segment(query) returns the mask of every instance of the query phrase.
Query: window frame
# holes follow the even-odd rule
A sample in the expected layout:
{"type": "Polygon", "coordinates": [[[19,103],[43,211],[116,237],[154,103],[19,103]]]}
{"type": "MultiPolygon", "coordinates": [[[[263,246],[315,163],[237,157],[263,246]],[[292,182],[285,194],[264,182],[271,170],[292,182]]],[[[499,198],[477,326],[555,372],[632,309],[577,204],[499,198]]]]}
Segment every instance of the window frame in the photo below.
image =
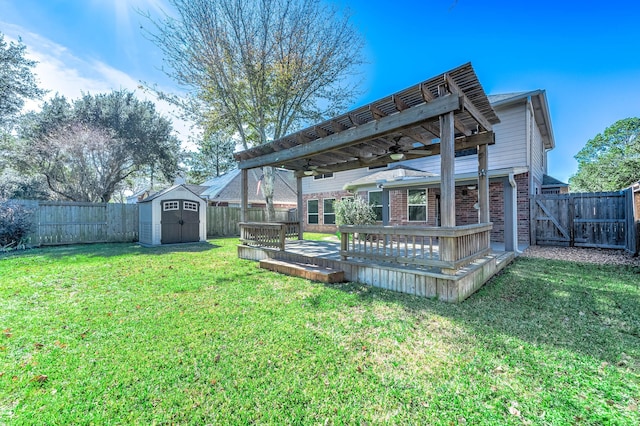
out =
{"type": "Polygon", "coordinates": [[[367,200],[369,204],[373,206],[374,210],[376,213],[376,221],[378,222],[382,222],[383,220],[383,205],[382,203],[383,199],[382,194],[383,190],[372,190],[367,192],[367,200]],[[371,194],[373,193],[380,194],[380,204],[373,204],[371,201],[371,194]],[[380,212],[379,219],[378,218],[378,207],[380,212]]]}
{"type": "Polygon", "coordinates": [[[336,201],[336,198],[323,198],[323,224],[328,225],[335,225],[335,209],[333,205],[336,201]],[[332,201],[331,206],[331,212],[327,214],[326,202],[328,201],[332,201]],[[333,222],[331,223],[327,223],[327,216],[332,216],[333,218],[333,222]]]}
{"type": "Polygon", "coordinates": [[[180,210],[180,206],[179,201],[175,200],[168,200],[162,202],[162,211],[173,211],[180,210]]]}
{"type": "Polygon", "coordinates": [[[407,222],[428,222],[428,188],[409,188],[406,193],[407,197],[407,222]],[[414,204],[410,203],[411,198],[410,193],[412,191],[419,191],[424,192],[424,197],[425,201],[424,204],[414,204]],[[411,207],[419,207],[424,208],[424,219],[411,219],[411,207]]]}
{"type": "Polygon", "coordinates": [[[308,199],[307,202],[307,224],[310,225],[318,225],[319,223],[319,200],[317,199],[308,199]],[[316,205],[316,209],[315,213],[312,213],[310,209],[310,203],[315,201],[316,205]],[[309,219],[312,215],[315,216],[316,220],[315,222],[311,222],[309,219]]]}
{"type": "Polygon", "coordinates": [[[183,204],[183,210],[198,212],[199,210],[199,203],[192,201],[184,201],[183,204]]]}
{"type": "Polygon", "coordinates": [[[314,180],[320,180],[329,179],[333,179],[334,177],[334,173],[332,172],[329,172],[325,173],[320,173],[313,176],[314,180]]]}

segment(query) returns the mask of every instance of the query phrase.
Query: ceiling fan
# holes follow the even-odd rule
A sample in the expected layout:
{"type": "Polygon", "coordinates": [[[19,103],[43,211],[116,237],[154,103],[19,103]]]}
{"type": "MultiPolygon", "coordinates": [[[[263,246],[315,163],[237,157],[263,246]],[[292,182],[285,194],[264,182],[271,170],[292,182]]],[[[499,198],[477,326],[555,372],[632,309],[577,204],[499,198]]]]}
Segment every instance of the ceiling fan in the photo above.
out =
{"type": "Polygon", "coordinates": [[[303,172],[305,176],[310,176],[317,175],[321,173],[329,173],[332,171],[331,170],[323,168],[320,166],[314,165],[310,165],[310,161],[308,158],[306,164],[303,168],[303,172]]]}
{"type": "Polygon", "coordinates": [[[384,154],[372,157],[368,160],[369,162],[377,160],[386,156],[389,156],[390,159],[394,161],[399,161],[405,158],[405,154],[428,155],[432,153],[432,151],[428,149],[416,149],[412,148],[408,149],[404,148],[398,143],[401,137],[393,138],[394,144],[390,146],[384,154]]]}

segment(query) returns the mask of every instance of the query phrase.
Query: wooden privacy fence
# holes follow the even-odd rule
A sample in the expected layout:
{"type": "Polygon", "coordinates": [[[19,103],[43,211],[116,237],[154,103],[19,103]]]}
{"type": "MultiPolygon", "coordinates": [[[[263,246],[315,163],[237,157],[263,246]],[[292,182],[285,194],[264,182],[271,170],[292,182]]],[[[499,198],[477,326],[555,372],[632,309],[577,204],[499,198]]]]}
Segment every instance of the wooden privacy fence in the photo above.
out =
{"type": "MultiPolygon", "coordinates": [[[[207,236],[236,236],[240,235],[240,218],[241,212],[239,207],[231,207],[209,206],[207,210],[207,236]]],[[[247,222],[266,222],[266,208],[249,208],[247,214],[247,222]]],[[[276,213],[275,222],[288,222],[297,220],[297,215],[294,210],[284,209],[276,209],[276,213]]]]}
{"type": "Polygon", "coordinates": [[[561,194],[545,194],[535,196],[532,205],[533,244],[620,249],[624,249],[634,254],[638,252],[637,235],[637,227],[633,213],[634,205],[633,193],[630,189],[618,192],[581,193],[561,194]]]}
{"type": "Polygon", "coordinates": [[[133,242],[138,240],[138,206],[134,204],[64,202],[36,201],[17,201],[32,210],[33,226],[29,244],[35,246],[106,242],[133,242]]]}
{"type": "MultiPolygon", "coordinates": [[[[33,246],[109,242],[138,242],[139,225],[138,204],[66,202],[14,200],[32,210],[33,227],[28,244],[33,246]]],[[[240,207],[229,207],[207,206],[207,236],[240,236],[240,207]]],[[[298,219],[295,210],[276,209],[276,220],[280,222],[290,222],[298,219]]],[[[265,222],[267,211],[263,208],[249,208],[248,213],[248,220],[252,222],[265,222]]]]}

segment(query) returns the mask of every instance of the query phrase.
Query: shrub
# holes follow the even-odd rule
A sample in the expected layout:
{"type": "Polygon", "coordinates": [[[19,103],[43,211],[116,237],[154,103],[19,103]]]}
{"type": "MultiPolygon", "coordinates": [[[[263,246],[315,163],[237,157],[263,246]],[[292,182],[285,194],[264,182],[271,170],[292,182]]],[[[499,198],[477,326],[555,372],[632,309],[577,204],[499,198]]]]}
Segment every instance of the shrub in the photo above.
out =
{"type": "Polygon", "coordinates": [[[14,248],[25,248],[27,237],[32,228],[33,224],[31,214],[33,213],[23,205],[10,200],[0,199],[0,250],[5,251],[14,248]]]}
{"type": "Polygon", "coordinates": [[[336,223],[338,226],[343,225],[360,225],[375,224],[376,220],[376,214],[372,205],[371,205],[361,197],[356,196],[356,197],[343,199],[334,203],[334,208],[336,219],[336,223]]]}

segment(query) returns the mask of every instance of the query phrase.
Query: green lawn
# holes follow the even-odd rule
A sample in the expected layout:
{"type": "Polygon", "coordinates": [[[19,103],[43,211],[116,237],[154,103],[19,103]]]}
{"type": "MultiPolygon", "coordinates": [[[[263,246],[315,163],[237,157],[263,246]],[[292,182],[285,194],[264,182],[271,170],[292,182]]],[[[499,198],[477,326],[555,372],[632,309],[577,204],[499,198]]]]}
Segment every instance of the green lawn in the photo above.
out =
{"type": "Polygon", "coordinates": [[[254,262],[236,259],[235,239],[222,239],[199,245],[147,248],[126,244],[71,246],[0,255],[0,424],[321,424],[640,424],[640,270],[631,268],[599,266],[522,258],[463,304],[453,305],[353,284],[326,285],[259,270],[254,262]]]}

